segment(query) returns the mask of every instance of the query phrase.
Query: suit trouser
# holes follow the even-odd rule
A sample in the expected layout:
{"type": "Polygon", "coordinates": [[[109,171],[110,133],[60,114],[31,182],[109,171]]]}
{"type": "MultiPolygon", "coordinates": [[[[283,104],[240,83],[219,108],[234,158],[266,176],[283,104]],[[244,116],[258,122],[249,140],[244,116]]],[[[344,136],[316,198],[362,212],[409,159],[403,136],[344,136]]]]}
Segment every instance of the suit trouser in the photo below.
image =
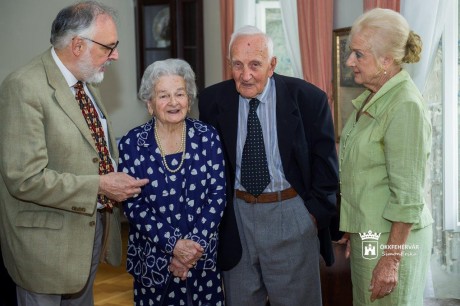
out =
{"type": "Polygon", "coordinates": [[[268,297],[271,306],[314,306],[321,305],[321,294],[319,268],[319,242],[317,236],[317,230],[301,198],[298,196],[281,202],[250,204],[235,197],[234,204],[237,223],[243,251],[241,261],[232,269],[224,272],[224,289],[227,306],[265,306],[268,297]]]}
{"type": "Polygon", "coordinates": [[[17,306],[16,295],[16,285],[11,278],[5,266],[4,265],[3,258],[1,254],[1,245],[0,248],[0,277],[1,281],[0,292],[0,306],[17,306]]]}
{"type": "Polygon", "coordinates": [[[100,255],[102,244],[103,229],[102,214],[98,212],[97,215],[95,239],[93,250],[92,260],[90,274],[88,281],[84,288],[80,292],[69,295],[41,294],[32,292],[17,286],[17,292],[18,306],[89,306],[94,305],[93,286],[95,278],[98,268],[100,255]]]}

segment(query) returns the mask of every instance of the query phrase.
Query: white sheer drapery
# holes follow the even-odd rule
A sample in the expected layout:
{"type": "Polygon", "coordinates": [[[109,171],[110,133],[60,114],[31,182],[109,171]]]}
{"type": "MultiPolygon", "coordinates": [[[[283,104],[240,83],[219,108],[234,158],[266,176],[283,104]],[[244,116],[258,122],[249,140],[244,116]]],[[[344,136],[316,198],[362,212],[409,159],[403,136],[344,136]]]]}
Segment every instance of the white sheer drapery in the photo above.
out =
{"type": "Polygon", "coordinates": [[[421,1],[417,0],[401,0],[401,13],[407,20],[412,30],[421,36],[423,47],[420,61],[415,64],[408,65],[407,68],[419,90],[423,93],[425,88],[428,75],[433,63],[445,25],[446,17],[446,9],[450,1],[442,0],[421,1]]]}
{"type": "Polygon", "coordinates": [[[443,224],[444,228],[450,230],[459,228],[456,218],[451,215],[458,216],[457,210],[458,204],[458,132],[458,61],[458,54],[457,35],[453,34],[453,27],[458,27],[458,24],[452,24],[451,14],[457,12],[457,1],[434,0],[426,3],[415,0],[403,0],[401,4],[401,12],[406,18],[411,26],[422,38],[423,46],[421,61],[414,65],[409,65],[408,69],[421,92],[425,97],[427,86],[427,78],[432,68],[441,38],[443,37],[443,86],[442,90],[443,102],[443,149],[443,174],[444,196],[444,217],[443,224]],[[412,9],[417,5],[417,10],[412,9]],[[453,209],[451,205],[457,205],[453,209]]]}
{"type": "Polygon", "coordinates": [[[286,43],[286,47],[289,54],[290,60],[292,65],[292,69],[295,77],[303,79],[302,65],[300,52],[299,37],[298,25],[297,4],[297,0],[284,0],[280,1],[280,5],[282,17],[282,21],[283,27],[286,43]]]}
{"type": "MultiPolygon", "coordinates": [[[[291,61],[294,77],[303,78],[302,67],[300,52],[297,10],[297,4],[296,0],[284,0],[279,2],[281,10],[282,18],[283,30],[286,42],[286,47],[291,61]]],[[[234,31],[245,25],[256,25],[256,1],[252,0],[251,1],[243,0],[234,0],[235,7],[234,14],[234,31]]]]}
{"type": "Polygon", "coordinates": [[[255,0],[249,0],[251,1],[243,0],[234,0],[234,31],[238,30],[241,26],[250,25],[256,26],[256,5],[255,0]]]}

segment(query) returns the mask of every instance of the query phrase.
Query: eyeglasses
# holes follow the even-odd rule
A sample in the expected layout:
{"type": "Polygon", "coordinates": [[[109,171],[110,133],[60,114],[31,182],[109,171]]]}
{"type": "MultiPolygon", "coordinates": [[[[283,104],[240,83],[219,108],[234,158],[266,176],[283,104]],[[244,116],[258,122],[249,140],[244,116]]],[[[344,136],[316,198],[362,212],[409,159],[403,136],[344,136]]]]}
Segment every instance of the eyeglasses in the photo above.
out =
{"type": "Polygon", "coordinates": [[[99,45],[105,48],[110,51],[107,56],[110,57],[111,55],[117,47],[119,43],[119,41],[117,41],[113,47],[108,46],[93,40],[85,37],[81,37],[83,38],[99,45]]]}

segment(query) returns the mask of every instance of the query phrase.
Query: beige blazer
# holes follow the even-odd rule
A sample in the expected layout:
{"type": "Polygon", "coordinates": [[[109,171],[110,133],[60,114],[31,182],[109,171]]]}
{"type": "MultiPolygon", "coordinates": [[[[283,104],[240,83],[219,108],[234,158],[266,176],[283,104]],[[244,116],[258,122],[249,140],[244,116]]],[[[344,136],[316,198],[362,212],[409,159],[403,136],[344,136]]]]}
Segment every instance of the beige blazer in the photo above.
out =
{"type": "MultiPolygon", "coordinates": [[[[55,294],[75,293],[81,290],[88,280],[95,233],[97,196],[99,182],[98,169],[98,157],[95,145],[78,105],[62,74],[52,58],[51,51],[48,50],[24,67],[8,76],[0,87],[0,240],[5,265],[16,284],[24,288],[38,293],[55,294]]],[[[120,210],[115,208],[112,214],[105,213],[103,251],[101,260],[118,266],[121,262],[120,210]]],[[[96,87],[88,86],[101,112],[107,115],[96,87]]],[[[110,151],[114,160],[118,160],[118,153],[109,121],[110,151]]]]}

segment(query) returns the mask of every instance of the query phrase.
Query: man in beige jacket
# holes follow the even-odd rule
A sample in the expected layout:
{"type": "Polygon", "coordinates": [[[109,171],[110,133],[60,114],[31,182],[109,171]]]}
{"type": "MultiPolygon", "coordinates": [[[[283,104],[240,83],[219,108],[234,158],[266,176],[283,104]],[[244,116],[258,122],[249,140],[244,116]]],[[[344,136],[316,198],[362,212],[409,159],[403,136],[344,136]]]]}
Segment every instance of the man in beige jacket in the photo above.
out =
{"type": "Polygon", "coordinates": [[[148,180],[137,180],[123,173],[109,172],[105,174],[100,172],[100,162],[104,159],[96,146],[95,139],[75,97],[74,85],[79,81],[83,82],[85,91],[98,113],[99,124],[104,130],[103,137],[110,154],[104,161],[116,167],[115,162],[118,158],[114,136],[97,88],[91,84],[102,81],[106,65],[118,59],[118,37],[114,12],[110,8],[95,2],[89,1],[69,6],[60,11],[53,23],[51,33],[51,48],[22,68],[7,77],[0,88],[0,227],[1,249],[6,268],[17,286],[18,305],[40,306],[74,305],[93,306],[93,283],[99,260],[118,266],[121,262],[121,241],[118,203],[139,193],[148,180]],[[114,209],[105,209],[99,196],[105,196],[115,203],[114,209]]]}

